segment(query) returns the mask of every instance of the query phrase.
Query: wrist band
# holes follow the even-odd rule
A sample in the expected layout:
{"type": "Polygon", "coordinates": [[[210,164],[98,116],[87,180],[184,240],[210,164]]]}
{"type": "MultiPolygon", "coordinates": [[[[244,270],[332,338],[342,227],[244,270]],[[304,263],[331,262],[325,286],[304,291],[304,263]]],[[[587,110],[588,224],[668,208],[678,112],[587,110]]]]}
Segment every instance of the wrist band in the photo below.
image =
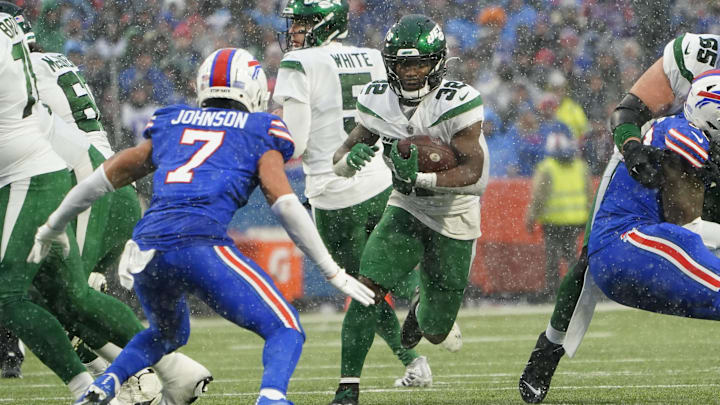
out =
{"type": "Polygon", "coordinates": [[[436,187],[437,179],[437,173],[430,173],[418,172],[415,183],[415,187],[427,189],[431,189],[436,187]]]}
{"type": "Polygon", "coordinates": [[[344,177],[353,177],[356,172],[356,170],[348,165],[347,159],[349,152],[348,152],[336,163],[333,166],[333,170],[336,175],[344,177]]]}

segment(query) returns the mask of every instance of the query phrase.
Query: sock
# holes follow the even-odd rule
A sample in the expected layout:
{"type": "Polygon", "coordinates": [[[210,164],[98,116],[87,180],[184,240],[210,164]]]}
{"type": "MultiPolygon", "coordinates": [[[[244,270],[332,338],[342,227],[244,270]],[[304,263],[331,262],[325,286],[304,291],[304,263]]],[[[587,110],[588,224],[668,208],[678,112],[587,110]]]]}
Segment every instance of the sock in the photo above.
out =
{"type": "Polygon", "coordinates": [[[272,400],[285,400],[286,398],[285,394],[275,389],[263,388],[260,389],[259,396],[261,397],[265,397],[272,400]]]}
{"type": "Polygon", "coordinates": [[[109,362],[113,362],[120,354],[122,352],[122,348],[121,348],[116,345],[112,343],[108,343],[95,350],[96,353],[109,362]]]}
{"type": "Polygon", "coordinates": [[[549,323],[546,330],[546,336],[548,340],[552,343],[562,345],[564,342],[565,337],[566,333],[562,331],[559,331],[551,326],[549,323]]]}
{"type": "Polygon", "coordinates": [[[341,377],[340,381],[340,385],[351,385],[356,384],[354,385],[359,385],[360,381],[360,377],[341,377]]]}
{"type": "Polygon", "coordinates": [[[401,361],[405,366],[409,365],[413,360],[419,356],[414,349],[407,349],[402,346],[401,341],[401,327],[399,322],[395,313],[387,302],[383,300],[380,304],[376,305],[378,316],[376,326],[376,332],[388,345],[392,351],[401,361]]]}
{"type": "Polygon", "coordinates": [[[94,360],[84,364],[90,373],[95,377],[97,377],[103,374],[109,365],[109,363],[101,357],[97,356],[94,360]]]}
{"type": "Polygon", "coordinates": [[[93,383],[93,379],[91,375],[87,372],[83,372],[70,379],[67,385],[76,401],[81,398],[87,390],[89,386],[93,383]]]}
{"type": "Polygon", "coordinates": [[[551,317],[550,323],[555,330],[562,332],[566,332],[580,296],[584,283],[584,279],[587,266],[587,249],[584,248],[577,263],[569,270],[561,282],[558,291],[555,305],[553,313],[551,317]]]}
{"type": "Polygon", "coordinates": [[[98,349],[98,353],[102,356],[114,357],[112,363],[105,372],[115,374],[122,385],[129,377],[142,370],[154,364],[155,369],[162,381],[163,376],[171,376],[178,373],[180,367],[176,367],[175,356],[170,356],[162,361],[165,351],[164,341],[159,333],[150,328],[137,334],[118,355],[119,348],[111,344],[106,345],[102,348],[98,349]]]}
{"type": "Polygon", "coordinates": [[[274,389],[286,394],[290,378],[295,369],[300,356],[305,338],[301,333],[294,329],[286,328],[280,328],[271,335],[266,337],[263,353],[263,363],[264,369],[262,378],[261,387],[274,389]]]}
{"type": "Polygon", "coordinates": [[[81,361],[85,364],[89,363],[95,360],[99,356],[94,352],[85,344],[81,342],[79,345],[75,345],[75,350],[77,354],[81,361]]]}
{"type": "Polygon", "coordinates": [[[353,300],[350,305],[344,319],[342,329],[341,338],[342,342],[341,359],[341,376],[346,377],[360,377],[366,356],[373,342],[377,323],[378,312],[376,304],[365,307],[353,300]]]}

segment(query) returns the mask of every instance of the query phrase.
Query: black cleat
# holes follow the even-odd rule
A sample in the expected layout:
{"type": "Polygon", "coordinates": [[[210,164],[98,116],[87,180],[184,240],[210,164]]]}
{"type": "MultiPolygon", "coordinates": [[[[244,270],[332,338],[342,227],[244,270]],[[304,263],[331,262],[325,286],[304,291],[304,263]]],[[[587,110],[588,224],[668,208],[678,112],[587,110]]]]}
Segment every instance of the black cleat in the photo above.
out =
{"type": "Polygon", "coordinates": [[[23,357],[21,354],[19,355],[14,352],[10,352],[5,355],[7,356],[2,362],[1,366],[0,378],[22,378],[22,374],[21,367],[23,361],[23,357]]]}
{"type": "Polygon", "coordinates": [[[539,403],[543,401],[550,387],[551,380],[553,376],[557,366],[565,351],[562,345],[552,343],[547,338],[545,332],[542,332],[539,337],[519,381],[519,391],[522,398],[526,403],[539,403]]]}
{"type": "Polygon", "coordinates": [[[337,390],[334,398],[329,405],[359,405],[359,384],[341,384],[337,390]]]}
{"type": "Polygon", "coordinates": [[[408,349],[412,349],[419,343],[423,336],[423,334],[419,327],[418,321],[415,312],[419,302],[419,290],[416,290],[410,305],[410,309],[403,324],[401,332],[401,343],[404,348],[408,349]]]}

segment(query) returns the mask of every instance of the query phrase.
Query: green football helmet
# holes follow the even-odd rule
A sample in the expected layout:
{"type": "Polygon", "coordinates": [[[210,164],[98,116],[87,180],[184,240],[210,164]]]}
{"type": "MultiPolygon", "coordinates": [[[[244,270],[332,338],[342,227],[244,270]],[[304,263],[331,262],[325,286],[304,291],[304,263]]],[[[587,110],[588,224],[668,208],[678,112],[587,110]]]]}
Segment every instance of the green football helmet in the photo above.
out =
{"type": "Polygon", "coordinates": [[[401,100],[409,102],[418,102],[426,95],[438,87],[447,71],[446,64],[447,47],[444,34],[440,26],[427,16],[416,14],[404,16],[389,29],[385,37],[385,41],[382,53],[390,87],[398,96],[401,100]],[[405,64],[426,64],[431,68],[425,78],[419,89],[406,89],[397,72],[397,66],[405,64]]]}
{"type": "Polygon", "coordinates": [[[5,1],[0,1],[0,13],[5,13],[13,16],[18,25],[23,31],[27,40],[28,44],[35,44],[35,35],[32,30],[31,24],[25,17],[23,14],[24,9],[12,3],[5,1]]]}
{"type": "Polygon", "coordinates": [[[349,6],[347,0],[289,0],[281,14],[286,20],[287,30],[281,33],[285,35],[285,45],[283,52],[294,49],[322,46],[333,40],[346,38],[348,33],[348,18],[349,6]],[[293,47],[289,30],[293,22],[312,26],[305,33],[304,43],[300,46],[293,47]]]}

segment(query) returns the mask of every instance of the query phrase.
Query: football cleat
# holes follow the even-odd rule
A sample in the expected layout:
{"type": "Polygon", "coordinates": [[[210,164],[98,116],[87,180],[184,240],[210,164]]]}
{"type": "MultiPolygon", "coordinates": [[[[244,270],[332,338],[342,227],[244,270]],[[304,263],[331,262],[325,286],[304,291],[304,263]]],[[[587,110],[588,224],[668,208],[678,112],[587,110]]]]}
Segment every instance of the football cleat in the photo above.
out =
{"type": "Polygon", "coordinates": [[[446,350],[453,353],[457,352],[461,349],[463,345],[462,338],[462,334],[458,324],[455,322],[450,332],[444,341],[440,343],[440,346],[446,350]]]}
{"type": "Polygon", "coordinates": [[[423,336],[422,332],[420,329],[415,312],[419,303],[419,288],[417,288],[410,304],[410,308],[402,327],[401,334],[401,343],[404,348],[408,349],[412,349],[419,343],[423,336]]]}
{"type": "Polygon", "coordinates": [[[395,387],[428,387],[432,385],[432,375],[426,356],[420,356],[411,362],[406,368],[405,375],[401,378],[397,379],[394,383],[395,387]]]}
{"type": "Polygon", "coordinates": [[[23,357],[21,354],[19,355],[14,352],[7,352],[5,358],[2,362],[1,367],[0,378],[22,378],[22,374],[21,367],[23,361],[23,357]]]}
{"type": "Polygon", "coordinates": [[[131,405],[159,405],[162,398],[162,384],[156,374],[152,369],[146,368],[131,376],[121,387],[117,394],[117,398],[124,403],[131,405]]]}
{"type": "Polygon", "coordinates": [[[268,398],[264,396],[260,396],[257,400],[255,405],[294,405],[292,402],[286,399],[278,400],[273,400],[268,398]]]}
{"type": "Polygon", "coordinates": [[[336,393],[334,398],[329,405],[359,405],[359,385],[354,384],[349,386],[343,386],[339,387],[336,393]]]}
{"type": "Polygon", "coordinates": [[[153,367],[157,373],[163,386],[162,391],[162,398],[158,405],[188,405],[195,401],[201,395],[206,392],[209,384],[213,379],[212,374],[204,366],[185,355],[178,352],[169,354],[170,358],[160,360],[165,364],[161,367],[158,367],[159,362],[153,367]]]}
{"type": "Polygon", "coordinates": [[[75,405],[105,405],[117,403],[118,402],[113,401],[117,391],[117,387],[119,387],[119,380],[115,374],[109,373],[111,374],[104,374],[97,378],[90,386],[83,396],[75,402],[75,405]]]}
{"type": "Polygon", "coordinates": [[[526,403],[539,403],[543,401],[549,389],[551,381],[557,366],[565,351],[562,345],[550,342],[547,338],[545,332],[542,332],[539,337],[519,381],[519,391],[522,398],[526,403]]]}

